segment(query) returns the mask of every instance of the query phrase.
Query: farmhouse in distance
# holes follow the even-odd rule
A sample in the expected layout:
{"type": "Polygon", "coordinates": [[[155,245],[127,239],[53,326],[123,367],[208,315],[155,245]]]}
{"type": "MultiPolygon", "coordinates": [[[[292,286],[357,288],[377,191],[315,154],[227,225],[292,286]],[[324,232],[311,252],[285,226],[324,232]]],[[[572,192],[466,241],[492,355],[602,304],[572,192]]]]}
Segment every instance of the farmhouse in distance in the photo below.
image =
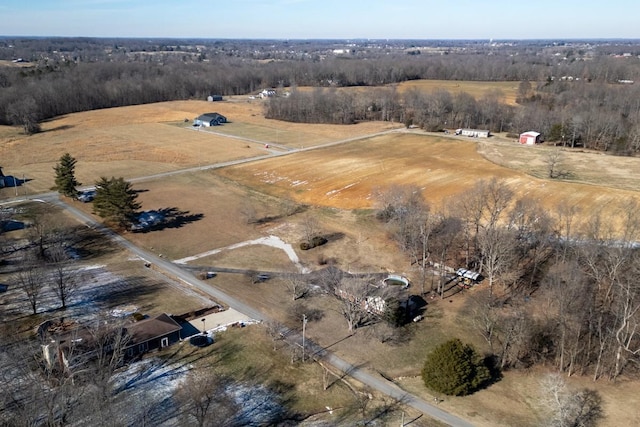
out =
{"type": "Polygon", "coordinates": [[[213,112],[215,113],[206,113],[199,116],[194,120],[193,126],[203,126],[208,127],[213,126],[217,126],[227,122],[227,118],[219,113],[213,112]]]}

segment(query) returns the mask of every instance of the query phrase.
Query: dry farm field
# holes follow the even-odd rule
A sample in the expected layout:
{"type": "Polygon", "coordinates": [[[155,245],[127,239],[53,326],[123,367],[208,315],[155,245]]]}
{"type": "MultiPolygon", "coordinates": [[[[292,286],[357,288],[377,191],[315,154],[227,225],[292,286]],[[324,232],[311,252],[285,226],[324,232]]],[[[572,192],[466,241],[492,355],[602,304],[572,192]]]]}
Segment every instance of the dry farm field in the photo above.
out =
{"type": "MultiPolygon", "coordinates": [[[[42,125],[43,132],[30,136],[23,135],[18,128],[0,126],[0,164],[5,174],[28,178],[27,188],[30,193],[47,191],[53,184],[53,167],[62,154],[69,151],[78,161],[77,178],[86,185],[91,185],[101,176],[120,176],[130,178],[268,154],[263,143],[277,143],[297,148],[366,135],[390,129],[395,126],[383,122],[365,123],[348,126],[306,125],[266,120],[262,114],[263,102],[242,97],[215,103],[203,101],[180,101],[107,109],[71,114],[48,121],[42,125]],[[222,126],[196,131],[191,126],[193,119],[201,114],[213,111],[224,114],[230,122],[222,126]],[[250,140],[225,137],[225,133],[229,135],[243,137],[250,140]]],[[[0,197],[10,191],[0,189],[0,197]]]]}
{"type": "Polygon", "coordinates": [[[478,81],[433,80],[413,80],[398,84],[398,89],[401,93],[408,90],[415,90],[423,92],[433,92],[437,90],[445,90],[449,92],[453,95],[464,92],[467,93],[477,99],[479,99],[491,93],[501,93],[504,102],[510,105],[515,105],[519,82],[499,81],[492,82],[478,81]]]}
{"type": "MultiPolygon", "coordinates": [[[[396,83],[385,86],[387,88],[394,88],[401,94],[411,90],[426,93],[432,93],[439,90],[444,90],[454,95],[461,93],[467,93],[472,96],[477,100],[489,94],[500,94],[504,102],[510,105],[515,105],[519,82],[491,81],[467,81],[445,80],[428,80],[411,80],[400,83],[396,83]]],[[[326,88],[326,90],[341,92],[345,92],[356,95],[365,91],[370,90],[368,87],[356,87],[326,88]]],[[[313,87],[299,87],[297,90],[308,92],[318,89],[313,87]]]]}
{"type": "Polygon", "coordinates": [[[582,175],[576,174],[576,179],[583,178],[581,183],[537,178],[544,163],[547,147],[524,147],[493,140],[482,141],[426,135],[422,132],[401,132],[383,135],[331,147],[220,169],[218,173],[232,180],[275,196],[294,198],[297,202],[345,209],[370,208],[375,207],[375,194],[380,189],[394,185],[414,185],[422,189],[427,200],[438,207],[450,197],[472,188],[479,179],[497,178],[506,182],[518,196],[532,198],[553,211],[561,204],[574,205],[586,213],[600,207],[611,216],[631,200],[640,201],[636,178],[640,173],[629,174],[633,170],[640,172],[640,162],[636,159],[619,158],[588,153],[566,153],[565,165],[568,170],[585,170],[582,175]],[[521,169],[501,166],[500,162],[508,166],[519,164],[521,169]],[[631,177],[627,180],[616,178],[626,174],[631,177]],[[478,145],[485,156],[478,153],[478,145]],[[622,189],[613,188],[618,183],[622,189]]]}

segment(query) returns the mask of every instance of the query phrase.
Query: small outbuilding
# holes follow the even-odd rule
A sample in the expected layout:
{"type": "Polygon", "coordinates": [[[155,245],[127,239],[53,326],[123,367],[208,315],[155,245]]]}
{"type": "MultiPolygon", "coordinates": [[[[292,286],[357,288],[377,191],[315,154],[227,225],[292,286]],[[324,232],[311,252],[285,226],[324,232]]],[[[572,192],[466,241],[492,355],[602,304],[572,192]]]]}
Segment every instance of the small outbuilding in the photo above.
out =
{"type": "Polygon", "coordinates": [[[219,113],[207,113],[197,117],[194,121],[193,126],[203,126],[207,127],[220,125],[227,122],[227,118],[219,113]]]}
{"type": "Polygon", "coordinates": [[[481,138],[487,138],[492,135],[491,134],[489,130],[473,129],[466,129],[462,128],[464,129],[458,129],[455,131],[455,135],[468,136],[468,137],[481,138]]]}
{"type": "Polygon", "coordinates": [[[458,279],[458,283],[460,287],[466,288],[475,285],[485,279],[481,274],[474,271],[462,268],[460,268],[456,271],[456,275],[458,279]]]}
{"type": "Polygon", "coordinates": [[[223,101],[223,99],[222,95],[210,95],[207,97],[207,101],[212,102],[219,101],[223,101]]]}
{"type": "Polygon", "coordinates": [[[537,132],[533,131],[527,131],[527,132],[520,134],[519,139],[520,144],[527,145],[533,145],[537,144],[541,142],[541,134],[537,132]]]}
{"type": "Polygon", "coordinates": [[[275,97],[277,94],[276,90],[274,89],[265,89],[259,93],[258,96],[259,97],[264,99],[265,98],[275,97]]]}

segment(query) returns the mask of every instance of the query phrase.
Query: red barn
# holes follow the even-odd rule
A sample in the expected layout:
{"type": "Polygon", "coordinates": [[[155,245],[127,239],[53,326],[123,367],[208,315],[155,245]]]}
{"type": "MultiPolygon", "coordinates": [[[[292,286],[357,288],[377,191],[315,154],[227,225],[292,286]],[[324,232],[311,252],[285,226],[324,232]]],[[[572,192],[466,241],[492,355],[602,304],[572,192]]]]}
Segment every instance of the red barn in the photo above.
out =
{"type": "Polygon", "coordinates": [[[537,132],[533,131],[529,131],[524,133],[520,134],[519,138],[519,142],[522,144],[529,145],[534,145],[538,143],[540,143],[540,138],[541,134],[537,132]]]}

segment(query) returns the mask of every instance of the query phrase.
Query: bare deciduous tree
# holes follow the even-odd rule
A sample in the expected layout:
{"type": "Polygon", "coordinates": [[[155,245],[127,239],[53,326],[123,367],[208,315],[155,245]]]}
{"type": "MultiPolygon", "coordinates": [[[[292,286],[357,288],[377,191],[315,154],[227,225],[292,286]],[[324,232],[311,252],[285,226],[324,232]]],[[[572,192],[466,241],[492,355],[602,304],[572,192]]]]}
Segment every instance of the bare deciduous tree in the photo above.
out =
{"type": "Polygon", "coordinates": [[[273,350],[276,351],[278,342],[284,340],[283,329],[284,331],[284,326],[274,321],[268,321],[264,323],[265,327],[265,331],[268,336],[272,339],[273,345],[273,350]]]}
{"type": "Polygon", "coordinates": [[[544,280],[542,290],[548,298],[547,306],[551,312],[546,314],[556,320],[556,361],[560,372],[567,371],[569,376],[573,373],[577,365],[579,356],[587,351],[585,340],[588,332],[588,321],[587,317],[592,310],[593,294],[592,286],[585,278],[577,263],[560,261],[550,267],[544,280]]]}
{"type": "Polygon", "coordinates": [[[471,302],[471,320],[473,325],[485,340],[489,346],[491,352],[494,353],[494,344],[499,333],[500,319],[499,308],[499,304],[497,300],[491,293],[481,290],[471,302]]]}
{"type": "Polygon", "coordinates": [[[125,353],[131,339],[123,323],[114,323],[105,319],[97,319],[93,325],[87,329],[92,338],[93,350],[90,354],[82,355],[79,357],[90,357],[91,375],[92,381],[97,388],[99,397],[106,399],[112,394],[113,385],[111,380],[115,371],[124,363],[126,354],[125,353]]]}
{"type": "Polygon", "coordinates": [[[289,273],[282,276],[287,288],[292,296],[292,300],[294,301],[300,298],[304,298],[307,294],[309,290],[309,285],[307,281],[303,275],[295,273],[289,273]]]}
{"type": "Polygon", "coordinates": [[[549,152],[546,158],[546,163],[548,175],[549,178],[554,179],[563,177],[567,175],[567,172],[564,170],[563,165],[564,156],[562,151],[558,147],[549,152]]]}
{"type": "Polygon", "coordinates": [[[39,258],[44,259],[46,258],[46,251],[50,244],[55,243],[61,243],[63,233],[61,233],[62,228],[58,220],[53,213],[50,213],[37,211],[30,213],[30,221],[31,223],[27,230],[28,238],[37,249],[37,254],[39,258]]]}
{"type": "Polygon", "coordinates": [[[242,204],[240,208],[240,213],[245,220],[247,224],[253,224],[257,222],[257,211],[255,207],[250,200],[251,199],[246,198],[242,204]]]}
{"type": "Polygon", "coordinates": [[[17,273],[14,279],[18,287],[25,295],[32,311],[32,314],[36,314],[38,309],[38,305],[41,301],[42,296],[45,288],[45,276],[44,272],[40,266],[33,264],[17,273]]]}
{"type": "Polygon", "coordinates": [[[364,306],[366,299],[370,296],[371,292],[367,283],[359,280],[345,279],[334,289],[336,294],[340,300],[340,304],[339,311],[346,320],[349,332],[352,332],[361,325],[361,323],[369,316],[364,306]]]}
{"type": "Polygon", "coordinates": [[[62,309],[65,309],[69,300],[80,286],[75,273],[68,263],[68,257],[63,247],[57,246],[49,250],[49,285],[60,302],[62,309]]]}
{"type": "Polygon", "coordinates": [[[211,426],[221,427],[234,425],[234,417],[241,409],[234,399],[230,390],[231,382],[228,378],[211,370],[205,371],[194,371],[189,373],[186,379],[176,391],[176,397],[181,404],[182,414],[186,425],[194,424],[200,427],[211,426]]]}
{"type": "Polygon", "coordinates": [[[478,236],[478,245],[481,255],[481,270],[488,280],[490,292],[493,292],[493,285],[495,280],[512,272],[514,266],[516,242],[514,233],[504,228],[494,228],[490,229],[483,229],[478,236]]]}
{"type": "Polygon", "coordinates": [[[305,243],[311,244],[313,238],[317,236],[320,231],[320,224],[316,216],[308,211],[303,217],[301,222],[303,238],[305,243]]]}
{"type": "Polygon", "coordinates": [[[548,415],[544,424],[549,426],[558,427],[571,427],[575,426],[590,427],[596,426],[603,416],[602,411],[602,400],[599,394],[595,390],[584,389],[574,392],[569,390],[564,379],[558,374],[550,374],[541,381],[541,395],[540,402],[542,406],[546,411],[548,415]]]}

